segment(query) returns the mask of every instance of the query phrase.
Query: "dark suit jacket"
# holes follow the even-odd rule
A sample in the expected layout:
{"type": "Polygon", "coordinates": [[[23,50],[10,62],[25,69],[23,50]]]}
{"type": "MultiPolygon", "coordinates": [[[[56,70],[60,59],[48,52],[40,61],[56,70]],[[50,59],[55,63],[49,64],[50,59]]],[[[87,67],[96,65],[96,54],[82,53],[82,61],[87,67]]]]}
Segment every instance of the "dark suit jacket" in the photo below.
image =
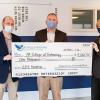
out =
{"type": "MultiPolygon", "coordinates": [[[[35,40],[38,42],[45,42],[47,39],[47,29],[43,29],[41,30],[36,32],[35,36],[35,40]]],[[[55,37],[54,42],[67,42],[68,41],[67,38],[66,33],[65,33],[61,31],[56,29],[55,33],[55,37]]]]}
{"type": "MultiPolygon", "coordinates": [[[[5,61],[4,62],[3,57],[9,54],[8,51],[7,47],[4,36],[2,30],[0,33],[0,83],[5,83],[7,79],[9,72],[9,66],[11,66],[11,61],[5,61]]],[[[17,36],[11,33],[12,37],[12,42],[20,42],[20,38],[17,36]]],[[[12,78],[13,82],[17,81],[19,79],[17,78],[12,78]]]]}
{"type": "MultiPolygon", "coordinates": [[[[97,78],[100,78],[100,51],[98,53],[93,50],[93,69],[92,67],[93,76],[97,78]]],[[[95,42],[98,46],[99,50],[100,50],[100,36],[96,38],[98,39],[95,40],[95,42]]]]}

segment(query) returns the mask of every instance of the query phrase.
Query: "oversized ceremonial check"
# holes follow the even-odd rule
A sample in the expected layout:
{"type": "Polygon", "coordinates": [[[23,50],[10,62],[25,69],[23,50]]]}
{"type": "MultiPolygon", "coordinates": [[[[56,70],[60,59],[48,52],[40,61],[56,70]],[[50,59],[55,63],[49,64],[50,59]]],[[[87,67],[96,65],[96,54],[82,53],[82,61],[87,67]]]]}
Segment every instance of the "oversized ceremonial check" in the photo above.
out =
{"type": "Polygon", "coordinates": [[[27,42],[23,42],[17,43],[19,42],[15,42],[13,43],[12,44],[12,76],[15,77],[24,77],[41,76],[55,76],[53,77],[60,76],[68,76],[87,75],[91,75],[92,61],[92,47],[90,43],[76,43],[72,42],[62,43],[45,43],[27,42]]]}

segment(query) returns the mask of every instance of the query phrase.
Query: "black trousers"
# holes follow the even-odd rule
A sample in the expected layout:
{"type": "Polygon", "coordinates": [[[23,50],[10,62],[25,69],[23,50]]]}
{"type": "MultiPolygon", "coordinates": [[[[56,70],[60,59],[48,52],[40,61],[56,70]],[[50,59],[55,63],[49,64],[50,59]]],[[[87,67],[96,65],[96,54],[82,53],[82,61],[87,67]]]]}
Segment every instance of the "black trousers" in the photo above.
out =
{"type": "Polygon", "coordinates": [[[92,77],[92,78],[91,82],[92,80],[91,87],[91,100],[100,100],[100,78],[92,77]]]}

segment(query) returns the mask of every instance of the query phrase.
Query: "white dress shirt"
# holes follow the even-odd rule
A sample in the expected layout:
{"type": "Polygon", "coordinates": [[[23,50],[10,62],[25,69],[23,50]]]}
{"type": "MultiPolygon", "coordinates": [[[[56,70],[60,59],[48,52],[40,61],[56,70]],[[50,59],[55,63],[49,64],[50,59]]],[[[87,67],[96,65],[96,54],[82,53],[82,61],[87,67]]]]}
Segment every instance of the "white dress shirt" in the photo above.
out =
{"type": "Polygon", "coordinates": [[[55,38],[55,32],[48,32],[47,30],[47,41],[45,42],[54,42],[55,38]]]}

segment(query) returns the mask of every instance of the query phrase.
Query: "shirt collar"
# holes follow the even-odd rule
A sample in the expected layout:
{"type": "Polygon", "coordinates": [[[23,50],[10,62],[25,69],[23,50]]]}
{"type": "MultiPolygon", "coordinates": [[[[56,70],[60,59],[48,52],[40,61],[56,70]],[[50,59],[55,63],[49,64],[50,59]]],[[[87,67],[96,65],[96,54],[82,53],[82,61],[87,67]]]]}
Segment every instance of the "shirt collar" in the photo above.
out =
{"type": "Polygon", "coordinates": [[[47,33],[55,33],[56,29],[54,31],[50,32],[48,32],[48,27],[47,29],[47,33]]]}

